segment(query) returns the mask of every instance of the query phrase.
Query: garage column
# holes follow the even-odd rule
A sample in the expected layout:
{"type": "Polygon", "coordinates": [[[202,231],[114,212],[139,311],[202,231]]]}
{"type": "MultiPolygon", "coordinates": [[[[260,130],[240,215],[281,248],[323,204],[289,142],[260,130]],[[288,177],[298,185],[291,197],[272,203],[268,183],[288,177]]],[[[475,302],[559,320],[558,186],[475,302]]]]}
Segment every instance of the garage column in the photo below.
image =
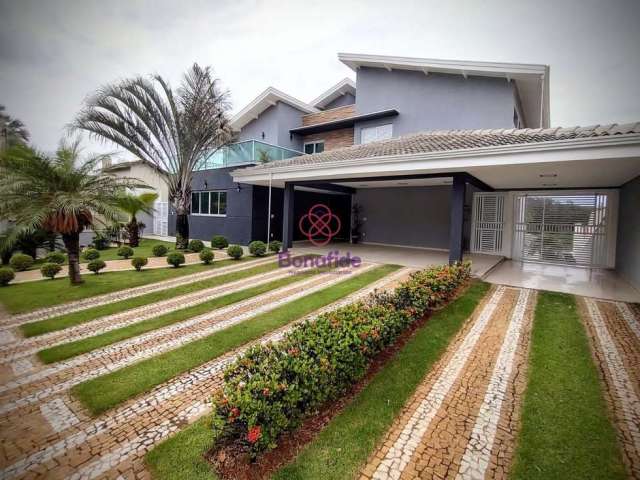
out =
{"type": "Polygon", "coordinates": [[[283,251],[286,251],[292,247],[294,223],[294,183],[289,182],[285,182],[284,190],[283,211],[283,233],[282,237],[283,243],[283,251]]]}
{"type": "Polygon", "coordinates": [[[462,261],[463,257],[463,235],[464,207],[466,183],[465,177],[461,175],[454,175],[451,193],[450,210],[450,227],[449,250],[449,264],[462,261]]]}

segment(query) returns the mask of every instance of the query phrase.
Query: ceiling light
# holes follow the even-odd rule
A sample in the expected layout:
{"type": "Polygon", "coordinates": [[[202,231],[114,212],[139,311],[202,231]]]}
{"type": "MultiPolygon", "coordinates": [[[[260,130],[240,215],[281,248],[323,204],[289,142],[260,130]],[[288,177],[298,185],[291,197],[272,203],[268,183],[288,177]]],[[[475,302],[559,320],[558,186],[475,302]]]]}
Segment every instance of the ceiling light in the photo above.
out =
{"type": "Polygon", "coordinates": [[[545,173],[543,174],[539,174],[539,177],[542,178],[556,178],[558,175],[555,173],[545,173]]]}
{"type": "Polygon", "coordinates": [[[543,183],[542,186],[547,187],[553,187],[559,185],[556,183],[543,183]]]}
{"type": "Polygon", "coordinates": [[[409,185],[409,183],[407,182],[397,182],[397,185],[409,185]]]}
{"type": "Polygon", "coordinates": [[[361,185],[357,185],[360,187],[368,187],[368,184],[359,184],[361,185]]]}

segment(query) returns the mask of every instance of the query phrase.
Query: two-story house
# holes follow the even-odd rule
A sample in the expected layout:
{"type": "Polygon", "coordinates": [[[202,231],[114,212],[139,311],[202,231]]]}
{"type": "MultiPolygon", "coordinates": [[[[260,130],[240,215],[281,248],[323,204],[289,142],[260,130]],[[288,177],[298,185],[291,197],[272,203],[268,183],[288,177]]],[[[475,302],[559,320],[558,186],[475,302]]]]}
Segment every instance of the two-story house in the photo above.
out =
{"type": "Polygon", "coordinates": [[[615,268],[636,285],[640,285],[640,222],[630,203],[640,195],[640,124],[563,128],[550,128],[549,67],[544,65],[456,61],[339,53],[338,59],[353,70],[356,80],[344,79],[308,104],[270,87],[233,117],[239,142],[205,163],[195,177],[191,224],[194,237],[206,238],[217,232],[239,243],[270,238],[282,239],[286,247],[304,238],[297,223],[314,203],[325,203],[341,220],[341,228],[334,241],[351,239],[352,206],[358,204],[362,223],[359,240],[372,244],[447,250],[452,261],[461,259],[464,250],[527,261],[591,267],[615,268]]]}

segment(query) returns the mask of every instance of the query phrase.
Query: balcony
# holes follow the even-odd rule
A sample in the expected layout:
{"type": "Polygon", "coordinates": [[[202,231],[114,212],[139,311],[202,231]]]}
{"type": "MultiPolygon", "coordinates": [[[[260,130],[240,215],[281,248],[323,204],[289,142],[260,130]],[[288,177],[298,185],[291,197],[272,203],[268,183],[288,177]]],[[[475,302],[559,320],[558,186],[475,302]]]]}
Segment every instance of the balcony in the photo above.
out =
{"type": "Polygon", "coordinates": [[[249,140],[228,145],[204,158],[195,169],[197,171],[236,166],[247,164],[254,164],[267,163],[276,160],[280,160],[300,155],[303,153],[301,152],[273,145],[255,140],[249,140]]]}

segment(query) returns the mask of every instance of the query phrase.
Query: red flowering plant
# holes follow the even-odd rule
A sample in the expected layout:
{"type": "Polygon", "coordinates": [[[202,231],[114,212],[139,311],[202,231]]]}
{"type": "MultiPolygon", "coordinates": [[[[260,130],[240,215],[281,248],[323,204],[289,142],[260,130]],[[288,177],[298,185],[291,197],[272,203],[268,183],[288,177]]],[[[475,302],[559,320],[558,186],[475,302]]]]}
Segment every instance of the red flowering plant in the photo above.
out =
{"type": "Polygon", "coordinates": [[[262,451],[275,447],[279,435],[300,425],[305,418],[325,403],[342,395],[366,373],[374,356],[392,344],[410,324],[451,298],[457,288],[467,280],[470,274],[469,263],[450,266],[434,267],[414,274],[391,294],[376,294],[363,301],[321,315],[294,328],[278,343],[252,347],[225,372],[225,382],[221,392],[214,398],[213,428],[220,441],[236,441],[244,444],[253,457],[262,451]]]}

